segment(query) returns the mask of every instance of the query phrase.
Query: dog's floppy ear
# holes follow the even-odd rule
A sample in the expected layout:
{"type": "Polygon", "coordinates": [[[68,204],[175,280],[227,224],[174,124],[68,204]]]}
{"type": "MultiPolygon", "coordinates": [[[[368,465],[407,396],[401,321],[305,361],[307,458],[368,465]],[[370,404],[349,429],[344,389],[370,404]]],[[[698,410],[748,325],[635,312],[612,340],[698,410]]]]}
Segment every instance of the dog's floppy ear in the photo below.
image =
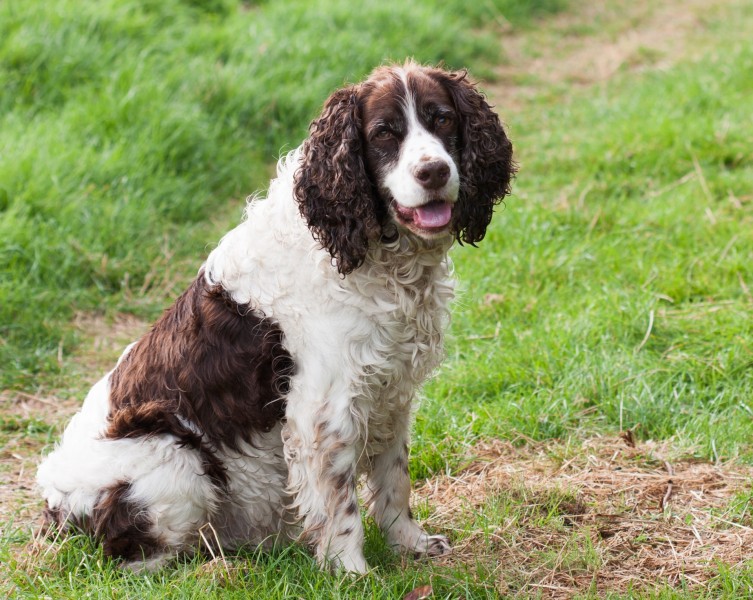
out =
{"type": "Polygon", "coordinates": [[[352,86],[337,91],[326,101],[321,115],[311,123],[309,138],[303,143],[301,164],[295,175],[294,189],[300,210],[314,236],[331,255],[340,273],[346,275],[361,265],[365,258],[370,240],[378,239],[381,231],[376,208],[376,195],[366,171],[362,155],[361,122],[358,105],[358,86],[352,86]]]}
{"type": "Polygon", "coordinates": [[[450,93],[460,118],[460,150],[459,165],[461,185],[454,224],[454,231],[458,241],[473,244],[483,239],[487,227],[491,220],[494,206],[510,193],[510,184],[516,170],[512,157],[512,145],[506,135],[497,115],[469,79],[466,71],[448,72],[436,70],[435,74],[450,93]]]}

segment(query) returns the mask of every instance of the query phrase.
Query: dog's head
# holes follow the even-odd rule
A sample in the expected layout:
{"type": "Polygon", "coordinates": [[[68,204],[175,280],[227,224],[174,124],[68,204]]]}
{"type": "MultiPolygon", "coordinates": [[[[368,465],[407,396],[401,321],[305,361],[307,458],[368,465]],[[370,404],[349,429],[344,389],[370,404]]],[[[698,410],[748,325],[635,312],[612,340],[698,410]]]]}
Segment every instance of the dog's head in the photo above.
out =
{"type": "Polygon", "coordinates": [[[494,112],[463,71],[450,72],[409,62],[404,65],[377,68],[365,82],[336,91],[325,103],[322,115],[311,123],[309,138],[302,145],[302,160],[295,177],[295,193],[302,213],[317,240],[331,253],[341,274],[347,274],[362,264],[370,242],[381,239],[388,223],[394,223],[399,234],[415,235],[427,239],[454,236],[458,241],[473,244],[483,239],[495,206],[508,192],[515,169],[512,159],[512,146],[494,112]]]}

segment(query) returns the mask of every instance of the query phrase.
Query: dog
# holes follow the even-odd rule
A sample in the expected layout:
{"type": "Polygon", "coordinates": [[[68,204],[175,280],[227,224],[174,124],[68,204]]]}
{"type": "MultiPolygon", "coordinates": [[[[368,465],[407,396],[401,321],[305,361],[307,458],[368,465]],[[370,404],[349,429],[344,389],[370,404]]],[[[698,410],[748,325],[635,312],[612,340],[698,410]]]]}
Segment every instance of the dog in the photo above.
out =
{"type": "Polygon", "coordinates": [[[339,89],[330,96],[302,144],[280,160],[266,197],[250,199],[243,222],[224,236],[201,268],[196,279],[141,339],[127,347],[112,371],[94,385],[55,449],[39,465],[37,480],[46,503],[45,516],[59,531],[72,526],[97,538],[106,553],[134,570],[154,570],[176,555],[196,553],[202,543],[231,550],[248,545],[265,547],[297,538],[310,546],[321,566],[358,573],[367,572],[357,483],[363,474],[363,502],[393,548],[419,555],[441,555],[451,548],[445,535],[428,535],[414,519],[409,506],[408,442],[415,394],[440,363],[454,285],[448,251],[454,243],[474,245],[483,239],[495,206],[508,194],[515,171],[511,144],[498,117],[464,71],[450,71],[409,62],[378,67],[364,82],[339,89]]]}

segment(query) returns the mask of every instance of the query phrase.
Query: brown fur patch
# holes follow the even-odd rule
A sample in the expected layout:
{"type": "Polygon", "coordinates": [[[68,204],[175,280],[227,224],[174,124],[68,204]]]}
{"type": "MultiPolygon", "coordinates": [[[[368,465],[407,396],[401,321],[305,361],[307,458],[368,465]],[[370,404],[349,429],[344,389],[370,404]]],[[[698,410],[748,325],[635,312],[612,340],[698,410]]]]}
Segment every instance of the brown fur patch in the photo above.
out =
{"type": "Polygon", "coordinates": [[[162,550],[164,545],[158,536],[153,533],[154,522],[142,506],[128,499],[130,484],[123,482],[104,491],[100,496],[90,515],[82,517],[65,513],[58,508],[51,508],[47,505],[44,511],[45,524],[48,534],[53,534],[52,526],[59,531],[64,531],[69,528],[80,531],[95,538],[101,542],[105,555],[130,561],[136,561],[148,558],[162,550]]]}
{"type": "Polygon", "coordinates": [[[191,286],[163,315],[114,370],[111,380],[110,415],[106,437],[120,438],[172,433],[182,444],[200,451],[207,473],[218,484],[226,482],[221,463],[213,454],[220,446],[237,450],[241,441],[251,442],[251,433],[270,430],[283,416],[293,362],[282,343],[283,334],[274,322],[254,312],[250,306],[237,304],[218,286],[210,288],[200,273],[191,286]],[[190,429],[188,423],[197,426],[204,436],[190,429]]]}
{"type": "Polygon", "coordinates": [[[130,561],[148,558],[159,551],[163,546],[158,537],[151,533],[153,526],[152,520],[141,505],[131,502],[127,497],[131,487],[126,483],[122,483],[111,488],[103,494],[93,511],[89,521],[89,531],[101,541],[105,555],[121,558],[130,561]]]}
{"type": "Polygon", "coordinates": [[[66,520],[60,508],[50,508],[48,503],[46,501],[43,513],[43,526],[42,530],[45,535],[54,535],[55,529],[60,530],[65,529],[66,520]]]}

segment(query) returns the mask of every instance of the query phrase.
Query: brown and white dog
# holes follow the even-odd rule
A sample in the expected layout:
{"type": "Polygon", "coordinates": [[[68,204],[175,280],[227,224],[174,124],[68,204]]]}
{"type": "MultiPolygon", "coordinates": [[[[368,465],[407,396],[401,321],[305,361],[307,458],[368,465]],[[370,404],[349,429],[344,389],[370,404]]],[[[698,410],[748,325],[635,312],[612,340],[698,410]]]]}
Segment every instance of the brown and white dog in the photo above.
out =
{"type": "Polygon", "coordinates": [[[196,551],[205,526],[215,531],[203,537],[228,549],[298,538],[311,544],[320,563],[355,572],[367,571],[357,491],[358,476],[365,475],[365,504],[393,547],[432,556],[449,550],[445,536],[428,534],[414,521],[409,506],[408,442],[414,394],[440,362],[454,285],[447,252],[455,240],[473,245],[483,238],[495,205],[507,194],[514,171],[511,147],[498,118],[464,73],[407,64],[377,68],[365,82],[334,92],[302,145],[280,161],[266,199],[251,200],[244,221],[221,240],[189,288],[141,339],[127,348],[113,370],[94,386],[57,447],[41,464],[37,478],[47,504],[46,517],[62,528],[71,525],[96,536],[108,555],[122,558],[131,568],[155,568],[174,555],[196,551]]]}

